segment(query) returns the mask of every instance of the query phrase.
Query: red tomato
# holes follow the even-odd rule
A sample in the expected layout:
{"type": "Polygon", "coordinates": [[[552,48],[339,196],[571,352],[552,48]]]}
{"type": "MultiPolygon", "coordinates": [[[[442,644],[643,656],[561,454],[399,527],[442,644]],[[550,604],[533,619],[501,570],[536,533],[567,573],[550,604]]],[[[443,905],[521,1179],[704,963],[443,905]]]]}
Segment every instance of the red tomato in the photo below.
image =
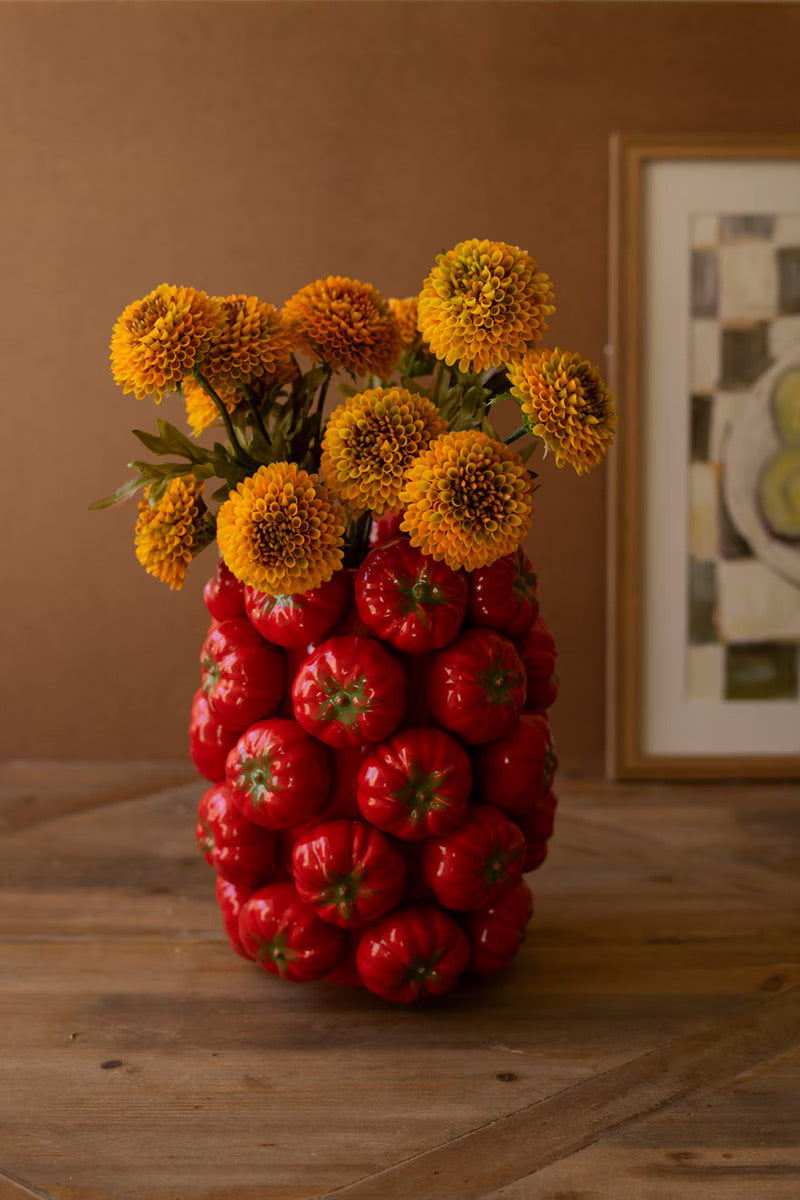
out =
{"type": "Polygon", "coordinates": [[[222,724],[241,731],[257,720],[270,716],[277,710],[283,695],[284,683],[284,664],[280,653],[265,642],[246,618],[233,618],[222,622],[208,634],[201,653],[202,688],[211,709],[222,724]]]}
{"type": "Polygon", "coordinates": [[[282,829],[301,824],[317,816],[327,806],[331,782],[329,752],[319,742],[308,735],[295,720],[272,718],[254,724],[242,734],[227,758],[226,775],[233,801],[246,818],[269,829],[282,829]]]}
{"type": "Polygon", "coordinates": [[[347,933],[343,952],[339,960],[331,971],[325,977],[325,981],[341,986],[359,988],[364,989],[364,984],[357,969],[356,956],[357,948],[360,937],[360,930],[355,930],[347,933]]]}
{"type": "Polygon", "coordinates": [[[239,917],[242,905],[247,901],[252,894],[252,889],[240,887],[225,880],[221,876],[217,876],[216,885],[216,897],[222,916],[225,931],[234,950],[245,959],[250,957],[242,944],[239,934],[239,917]]]}
{"type": "Polygon", "coordinates": [[[244,591],[247,615],[260,634],[269,641],[283,647],[296,649],[322,640],[334,629],[345,613],[351,593],[351,582],[348,570],[339,570],[326,583],[302,593],[286,595],[273,595],[261,592],[248,586],[244,591]]]}
{"type": "Polygon", "coordinates": [[[372,744],[361,744],[344,747],[333,752],[332,786],[329,804],[320,817],[326,820],[342,817],[352,819],[361,817],[356,795],[358,773],[365,758],[373,748],[372,744]]]}
{"type": "Polygon", "coordinates": [[[525,842],[519,827],[508,817],[495,808],[485,805],[474,805],[462,825],[452,833],[423,842],[422,856],[423,876],[441,905],[456,911],[470,911],[488,905],[517,882],[522,872],[525,842]]]}
{"type": "Polygon", "coordinates": [[[521,637],[536,619],[539,607],[536,591],[537,577],[529,560],[521,548],[512,554],[495,561],[491,565],[473,570],[469,576],[470,593],[468,611],[468,618],[474,625],[491,627],[510,637],[521,637]]]}
{"type": "Polygon", "coordinates": [[[201,688],[195,694],[192,702],[189,728],[190,756],[199,773],[212,782],[224,781],[226,757],[235,744],[241,731],[230,729],[222,725],[211,710],[201,688]]]}
{"type": "Polygon", "coordinates": [[[469,963],[470,951],[468,939],[457,923],[435,905],[421,905],[393,912],[364,932],[357,947],[356,960],[360,976],[369,990],[386,1000],[404,1004],[412,1003],[428,995],[442,994],[453,988],[469,963]]]}
{"type": "Polygon", "coordinates": [[[429,670],[429,700],[437,723],[454,733],[469,745],[476,745],[491,741],[510,732],[517,723],[525,702],[525,673],[523,665],[512,643],[495,631],[486,629],[468,629],[452,644],[436,654],[429,670]]]}
{"type": "Polygon", "coordinates": [[[232,573],[220,558],[214,574],[205,585],[203,594],[205,604],[213,619],[220,622],[224,620],[245,615],[243,585],[232,573]]]}
{"type": "Polygon", "coordinates": [[[298,894],[326,921],[343,928],[349,928],[373,921],[395,906],[402,895],[405,882],[405,863],[385,835],[361,821],[335,820],[316,825],[295,843],[292,858],[293,875],[298,894]]]}
{"type": "Polygon", "coordinates": [[[547,718],[540,714],[523,714],[517,726],[507,735],[477,749],[474,755],[475,778],[482,800],[513,815],[528,813],[544,800],[551,787],[558,761],[547,718]]]}
{"type": "Polygon", "coordinates": [[[540,713],[550,708],[557,698],[559,683],[555,668],[557,655],[556,645],[552,633],[540,615],[518,644],[517,648],[526,670],[527,680],[526,708],[540,713]]]}
{"type": "Polygon", "coordinates": [[[396,512],[387,509],[380,517],[372,516],[369,534],[369,546],[373,547],[401,534],[400,526],[404,516],[404,510],[396,512]]]}
{"type": "Polygon", "coordinates": [[[408,728],[398,732],[390,740],[375,747],[363,763],[358,776],[357,795],[359,809],[365,818],[379,828],[402,839],[418,839],[449,832],[462,823],[466,816],[472,783],[472,772],[468,755],[456,740],[442,730],[431,728],[408,728]]]}
{"type": "Polygon", "coordinates": [[[339,748],[366,742],[377,742],[391,735],[400,723],[405,707],[406,680],[402,666],[374,641],[368,638],[344,636],[327,639],[312,653],[298,671],[292,688],[295,716],[304,729],[329,745],[339,748]]]}
{"type": "Polygon", "coordinates": [[[206,859],[225,880],[240,887],[255,888],[272,876],[277,846],[275,835],[245,819],[233,804],[229,790],[225,784],[216,784],[205,792],[199,803],[196,833],[198,844],[206,859]]]}
{"type": "Polygon", "coordinates": [[[533,913],[533,896],[525,881],[520,881],[515,887],[489,905],[473,913],[470,918],[469,929],[473,950],[470,968],[473,973],[484,974],[491,973],[506,968],[516,955],[524,937],[525,929],[533,913]]]}
{"type": "Polygon", "coordinates": [[[397,538],[375,547],[362,562],[355,579],[355,596],[359,614],[366,626],[381,638],[405,653],[420,653],[440,648],[452,642],[461,629],[466,611],[469,589],[465,572],[456,572],[411,546],[408,538],[397,538]]]}
{"type": "Polygon", "coordinates": [[[526,843],[526,848],[525,859],[523,865],[523,871],[527,873],[539,868],[543,864],[547,857],[548,851],[548,846],[547,842],[535,843],[526,843]]]}
{"type": "MultiPolygon", "coordinates": [[[[526,839],[527,846],[538,846],[548,841],[553,836],[555,814],[557,806],[557,800],[554,792],[550,791],[540,799],[532,810],[521,816],[515,816],[515,820],[521,829],[526,839]]],[[[525,866],[523,870],[531,870],[531,867],[525,866]]]]}
{"type": "Polygon", "coordinates": [[[321,920],[310,906],[302,901],[292,883],[274,883],[255,892],[242,907],[239,924],[240,936],[245,950],[263,969],[297,983],[320,978],[330,972],[340,957],[344,946],[344,934],[340,929],[321,920]]]}

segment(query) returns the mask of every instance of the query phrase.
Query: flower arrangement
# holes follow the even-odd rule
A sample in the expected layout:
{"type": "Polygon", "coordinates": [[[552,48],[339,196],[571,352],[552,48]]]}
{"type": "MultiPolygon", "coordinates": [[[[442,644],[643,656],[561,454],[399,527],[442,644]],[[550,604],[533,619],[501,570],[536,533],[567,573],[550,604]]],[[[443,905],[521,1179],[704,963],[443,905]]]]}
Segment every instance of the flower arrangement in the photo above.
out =
{"type": "Polygon", "coordinates": [[[371,285],[336,275],[298,290],[280,309],[253,296],[211,297],[195,289],[164,284],[123,310],[112,331],[111,362],[114,381],[139,399],[181,396],[191,436],[166,420],[135,435],[153,458],[132,461],[133,477],[94,508],[109,507],[141,493],[135,531],[135,554],[145,570],[177,591],[195,557],[216,539],[221,560],[204,593],[212,621],[201,659],[202,685],[192,705],[192,757],[211,785],[200,804],[198,842],[217,872],[217,895],[230,939],[237,951],[287,979],[327,978],[367,987],[386,999],[408,1002],[449,989],[466,969],[486,973],[508,964],[518,948],[533,902],[520,874],[543,862],[553,822],[555,753],[545,713],[555,696],[555,643],[537,611],[536,577],[521,546],[532,522],[536,476],[526,463],[537,444],[582,475],[600,462],[614,437],[615,406],[597,368],[575,353],[541,347],[555,308],[551,281],[527,252],[506,243],[471,239],[438,256],[417,297],[387,300],[371,285]],[[520,426],[504,439],[493,428],[493,410],[501,399],[519,406],[520,426]],[[325,401],[335,378],[343,399],[328,413],[325,401]]]}

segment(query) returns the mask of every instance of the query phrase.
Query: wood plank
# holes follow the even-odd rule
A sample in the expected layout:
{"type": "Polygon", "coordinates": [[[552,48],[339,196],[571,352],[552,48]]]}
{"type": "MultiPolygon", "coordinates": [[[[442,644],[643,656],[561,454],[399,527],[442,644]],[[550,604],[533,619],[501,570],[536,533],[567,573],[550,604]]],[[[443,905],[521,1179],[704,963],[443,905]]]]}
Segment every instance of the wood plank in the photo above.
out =
{"type": "Polygon", "coordinates": [[[549,1200],[558,1195],[575,1200],[617,1200],[621,1195],[657,1200],[741,1200],[795,1200],[800,1193],[800,1113],[798,1109],[798,1082],[800,1078],[800,1049],[793,1049],[715,1087],[705,1087],[685,1102],[633,1124],[618,1133],[517,1182],[491,1193],[485,1200],[549,1200]]]}

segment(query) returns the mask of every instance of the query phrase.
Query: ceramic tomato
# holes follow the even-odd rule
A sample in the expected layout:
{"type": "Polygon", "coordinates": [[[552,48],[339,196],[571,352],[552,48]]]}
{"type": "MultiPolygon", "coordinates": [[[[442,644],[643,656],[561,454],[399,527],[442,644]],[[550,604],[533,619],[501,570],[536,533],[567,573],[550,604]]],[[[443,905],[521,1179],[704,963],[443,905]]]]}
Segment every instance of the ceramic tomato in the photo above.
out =
{"type": "Polygon", "coordinates": [[[518,643],[517,648],[526,670],[527,682],[526,708],[538,712],[543,712],[550,708],[557,698],[559,682],[556,672],[557,647],[552,633],[540,615],[518,643]]]}
{"type": "Polygon", "coordinates": [[[515,638],[524,634],[537,617],[539,606],[536,590],[537,577],[528,558],[521,548],[488,566],[475,569],[469,575],[469,591],[468,618],[473,625],[491,627],[509,637],[515,638]]]}
{"type": "Polygon", "coordinates": [[[220,558],[214,574],[205,585],[203,595],[205,604],[212,617],[219,622],[227,619],[245,616],[245,608],[243,584],[234,575],[220,558]]]}
{"type": "Polygon", "coordinates": [[[467,744],[476,745],[491,741],[510,732],[517,723],[525,701],[525,671],[521,660],[511,641],[491,629],[468,629],[453,643],[435,655],[428,672],[429,701],[437,723],[455,734],[467,744]]]}
{"type": "Polygon", "coordinates": [[[230,729],[222,725],[211,709],[203,692],[200,688],[194,695],[191,707],[189,728],[190,756],[199,773],[212,782],[224,780],[227,755],[235,744],[241,730],[230,729]]]}
{"type": "Polygon", "coordinates": [[[239,918],[242,906],[252,894],[252,888],[239,887],[217,875],[216,886],[216,897],[222,916],[224,928],[233,949],[241,956],[245,958],[250,957],[242,944],[239,933],[239,918]]]}
{"type": "Polygon", "coordinates": [[[329,745],[338,748],[379,741],[391,735],[400,723],[405,708],[406,682],[404,668],[373,639],[354,636],[342,636],[329,639],[316,648],[298,670],[292,689],[295,717],[305,730],[329,745]]]}
{"type": "Polygon", "coordinates": [[[476,749],[473,760],[477,787],[482,800],[514,815],[528,813],[544,800],[551,788],[558,761],[547,718],[540,714],[523,714],[514,729],[503,737],[476,749]]]}
{"type": "Polygon", "coordinates": [[[452,833],[424,841],[422,848],[422,867],[424,877],[440,904],[455,911],[470,911],[488,905],[517,882],[522,872],[525,849],[524,837],[516,823],[495,808],[485,805],[474,805],[464,823],[452,833]]]}
{"type": "Polygon", "coordinates": [[[244,818],[233,803],[226,784],[215,784],[205,792],[199,803],[196,833],[198,844],[207,861],[227,881],[241,887],[255,888],[271,877],[276,855],[277,843],[274,834],[244,818]]]}
{"type": "Polygon", "coordinates": [[[322,919],[343,928],[349,928],[370,922],[382,916],[397,904],[403,892],[405,881],[405,863],[386,836],[361,820],[334,820],[315,825],[295,842],[292,858],[294,882],[300,897],[313,908],[322,919]]]}
{"type": "Polygon", "coordinates": [[[246,818],[269,829],[284,829],[307,822],[321,813],[328,803],[331,781],[330,755],[326,748],[306,733],[295,720],[271,718],[255,723],[243,733],[229,754],[226,765],[226,777],[233,801],[246,818]]]}
{"type": "Polygon", "coordinates": [[[360,939],[356,953],[358,971],[367,988],[382,998],[397,1003],[410,1004],[428,995],[443,994],[453,988],[468,965],[470,954],[469,941],[455,920],[435,905],[419,905],[393,912],[366,930],[360,939]]]}
{"type": "Polygon", "coordinates": [[[533,870],[543,862],[547,851],[547,843],[553,834],[557,800],[555,795],[551,790],[528,813],[514,817],[526,840],[526,855],[523,871],[533,870]]]}
{"type": "Polygon", "coordinates": [[[372,547],[401,535],[400,526],[404,515],[403,511],[386,510],[380,517],[372,517],[370,525],[369,538],[369,546],[372,547]]]}
{"type": "Polygon", "coordinates": [[[344,948],[339,959],[334,967],[325,977],[325,981],[341,986],[363,989],[365,987],[357,968],[356,954],[361,934],[359,929],[346,932],[344,948]]]}
{"type": "Polygon", "coordinates": [[[360,617],[367,627],[381,638],[405,653],[420,653],[440,648],[450,643],[458,634],[464,621],[469,591],[466,575],[463,571],[456,572],[411,546],[408,538],[397,538],[376,546],[366,557],[355,576],[355,597],[360,617]]]}
{"type": "Polygon", "coordinates": [[[256,891],[242,907],[239,920],[240,937],[244,950],[265,970],[296,983],[321,978],[330,972],[340,958],[344,945],[343,931],[321,920],[310,906],[301,900],[292,882],[278,882],[256,891]]]}
{"type": "Polygon", "coordinates": [[[284,682],[284,663],[280,653],[265,642],[246,618],[232,618],[222,622],[208,634],[201,653],[202,689],[212,711],[221,723],[241,731],[254,722],[275,713],[283,696],[284,682]]]}
{"type": "Polygon", "coordinates": [[[466,818],[472,782],[472,771],[469,758],[462,746],[440,728],[418,728],[402,729],[390,739],[374,748],[361,764],[357,784],[357,799],[359,808],[364,817],[379,828],[399,838],[413,840],[450,832],[466,818]]]}
{"type": "Polygon", "coordinates": [[[296,649],[321,640],[329,635],[345,614],[351,594],[352,586],[349,571],[341,570],[334,573],[331,579],[317,587],[301,593],[288,595],[273,595],[261,592],[248,586],[244,590],[246,610],[250,621],[262,636],[271,642],[286,648],[296,649]]]}
{"type": "Polygon", "coordinates": [[[470,915],[469,930],[472,947],[471,971],[478,974],[492,973],[508,966],[516,955],[524,937],[525,929],[533,913],[533,896],[525,881],[520,881],[516,886],[487,906],[470,915]]]}

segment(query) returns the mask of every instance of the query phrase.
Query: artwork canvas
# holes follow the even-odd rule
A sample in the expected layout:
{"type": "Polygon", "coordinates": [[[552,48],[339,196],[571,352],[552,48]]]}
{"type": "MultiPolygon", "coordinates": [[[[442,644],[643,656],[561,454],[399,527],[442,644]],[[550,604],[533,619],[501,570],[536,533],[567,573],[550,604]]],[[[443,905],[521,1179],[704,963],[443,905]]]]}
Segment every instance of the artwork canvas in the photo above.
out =
{"type": "Polygon", "coordinates": [[[616,777],[793,777],[800,773],[800,139],[675,138],[618,137],[614,156],[615,273],[611,348],[621,424],[613,493],[611,662],[609,768],[616,777]]]}

